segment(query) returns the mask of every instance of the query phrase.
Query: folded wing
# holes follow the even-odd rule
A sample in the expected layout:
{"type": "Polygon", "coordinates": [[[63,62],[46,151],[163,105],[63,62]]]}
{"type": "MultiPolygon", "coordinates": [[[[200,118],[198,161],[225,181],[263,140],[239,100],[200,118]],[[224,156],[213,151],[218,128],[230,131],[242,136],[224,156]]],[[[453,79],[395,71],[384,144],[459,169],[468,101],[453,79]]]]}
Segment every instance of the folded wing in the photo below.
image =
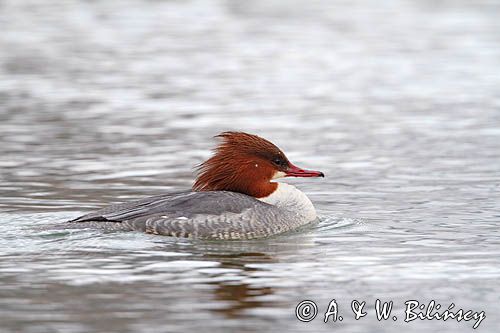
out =
{"type": "Polygon", "coordinates": [[[208,239],[248,239],[264,237],[283,232],[296,227],[293,217],[287,212],[249,196],[239,193],[224,191],[214,191],[212,192],[188,192],[155,196],[136,201],[110,206],[92,213],[87,214],[68,222],[77,227],[95,227],[110,230],[138,230],[151,233],[181,237],[188,237],[208,239]]]}

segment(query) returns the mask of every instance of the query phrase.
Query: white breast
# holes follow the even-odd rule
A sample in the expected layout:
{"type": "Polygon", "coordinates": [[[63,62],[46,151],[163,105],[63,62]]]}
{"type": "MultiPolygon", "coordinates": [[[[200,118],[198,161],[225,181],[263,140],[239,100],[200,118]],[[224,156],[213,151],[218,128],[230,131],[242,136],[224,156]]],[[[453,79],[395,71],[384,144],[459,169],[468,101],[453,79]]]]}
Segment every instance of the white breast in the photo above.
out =
{"type": "Polygon", "coordinates": [[[317,217],[315,209],[312,203],[306,195],[295,187],[289,184],[278,182],[278,187],[273,193],[266,197],[259,198],[259,200],[278,207],[292,211],[297,214],[297,216],[308,222],[313,221],[317,217]]]}

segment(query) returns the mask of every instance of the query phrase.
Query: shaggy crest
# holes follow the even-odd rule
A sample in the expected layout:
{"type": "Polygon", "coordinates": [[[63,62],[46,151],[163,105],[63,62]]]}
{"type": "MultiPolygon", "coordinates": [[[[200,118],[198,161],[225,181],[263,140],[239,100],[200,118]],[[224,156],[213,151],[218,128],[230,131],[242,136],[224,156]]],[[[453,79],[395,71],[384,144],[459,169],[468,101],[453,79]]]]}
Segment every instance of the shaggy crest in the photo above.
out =
{"type": "Polygon", "coordinates": [[[222,139],[222,141],[214,150],[214,155],[197,167],[198,175],[193,187],[193,191],[232,191],[247,194],[258,198],[266,196],[273,192],[276,188],[277,184],[270,181],[278,171],[285,170],[289,165],[289,161],[281,150],[269,141],[256,135],[240,132],[223,132],[215,137],[222,139]]]}

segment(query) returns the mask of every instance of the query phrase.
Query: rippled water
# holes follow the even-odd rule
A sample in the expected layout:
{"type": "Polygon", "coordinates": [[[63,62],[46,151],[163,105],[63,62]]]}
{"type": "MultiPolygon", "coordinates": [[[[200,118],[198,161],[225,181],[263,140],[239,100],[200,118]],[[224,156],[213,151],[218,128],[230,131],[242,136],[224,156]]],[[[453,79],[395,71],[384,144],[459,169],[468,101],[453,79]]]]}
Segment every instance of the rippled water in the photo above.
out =
{"type": "Polygon", "coordinates": [[[500,315],[500,3],[493,1],[245,1],[4,1],[0,3],[0,322],[3,332],[114,332],[249,331],[444,332],[471,332],[474,321],[404,321],[404,302],[412,299],[486,312],[478,332],[498,332],[500,315]],[[66,220],[107,204],[191,187],[194,166],[208,156],[212,136],[227,129],[244,130],[265,136],[284,149],[295,164],[324,171],[327,179],[290,180],[310,196],[320,214],[320,223],[295,233],[261,241],[241,242],[204,242],[133,233],[105,233],[95,230],[43,231],[40,226],[66,220]],[[306,324],[295,319],[295,307],[303,298],[317,302],[319,317],[306,324]],[[376,299],[393,300],[397,320],[377,321],[372,307],[376,299]],[[344,321],[322,323],[323,315],[330,300],[337,300],[344,321]],[[352,300],[367,301],[367,316],[357,321],[349,308],[352,300]]]}

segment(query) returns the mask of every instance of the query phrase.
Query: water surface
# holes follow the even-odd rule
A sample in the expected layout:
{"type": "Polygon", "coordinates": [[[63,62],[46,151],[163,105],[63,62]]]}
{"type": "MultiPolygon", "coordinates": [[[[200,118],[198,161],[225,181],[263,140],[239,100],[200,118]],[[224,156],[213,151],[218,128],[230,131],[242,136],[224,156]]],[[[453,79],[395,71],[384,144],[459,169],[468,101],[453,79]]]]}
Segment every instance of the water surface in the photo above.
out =
{"type": "Polygon", "coordinates": [[[0,2],[0,320],[2,332],[250,332],[257,331],[434,332],[472,332],[473,321],[415,321],[404,324],[404,301],[413,299],[487,313],[477,331],[498,332],[500,317],[500,5],[494,1],[250,1],[56,1],[6,1],[0,2]],[[43,225],[67,220],[104,205],[191,187],[194,175],[192,167],[209,156],[213,135],[230,128],[259,134],[278,144],[295,164],[325,172],[326,179],[289,180],[309,195],[317,209],[321,222],[297,233],[251,242],[204,242],[133,233],[106,233],[96,230],[43,231],[43,225]],[[295,307],[303,299],[315,300],[321,312],[308,324],[295,319],[295,307]],[[376,299],[393,302],[398,320],[377,321],[372,307],[376,299]],[[322,315],[331,299],[337,299],[344,321],[324,324],[322,315]],[[367,317],[355,321],[349,307],[352,300],[367,301],[367,317]]]}

